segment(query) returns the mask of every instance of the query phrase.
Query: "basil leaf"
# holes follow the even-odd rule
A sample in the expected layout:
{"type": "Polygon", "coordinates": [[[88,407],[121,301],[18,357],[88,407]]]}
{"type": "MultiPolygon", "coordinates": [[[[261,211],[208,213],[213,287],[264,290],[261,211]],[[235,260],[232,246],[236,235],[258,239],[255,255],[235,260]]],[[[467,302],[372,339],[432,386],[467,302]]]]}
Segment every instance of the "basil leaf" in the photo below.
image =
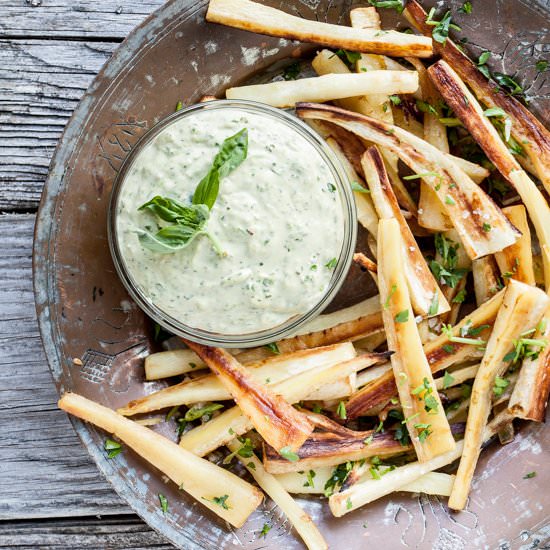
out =
{"type": "Polygon", "coordinates": [[[171,253],[184,248],[190,244],[194,238],[203,233],[206,233],[204,229],[209,217],[209,213],[208,208],[204,205],[200,204],[185,207],[186,211],[184,221],[161,229],[155,235],[147,231],[140,230],[138,234],[138,238],[142,246],[156,252],[165,253],[171,253]]]}
{"type": "Polygon", "coordinates": [[[197,216],[196,211],[196,206],[189,206],[178,202],[177,200],[157,195],[138,209],[140,211],[149,211],[156,215],[164,221],[175,223],[193,223],[197,216]]]}
{"type": "Polygon", "coordinates": [[[246,159],[248,150],[248,130],[244,128],[236,134],[225,139],[207,175],[199,182],[192,199],[193,204],[205,204],[210,210],[216,201],[219,190],[219,181],[235,169],[246,159]]]}

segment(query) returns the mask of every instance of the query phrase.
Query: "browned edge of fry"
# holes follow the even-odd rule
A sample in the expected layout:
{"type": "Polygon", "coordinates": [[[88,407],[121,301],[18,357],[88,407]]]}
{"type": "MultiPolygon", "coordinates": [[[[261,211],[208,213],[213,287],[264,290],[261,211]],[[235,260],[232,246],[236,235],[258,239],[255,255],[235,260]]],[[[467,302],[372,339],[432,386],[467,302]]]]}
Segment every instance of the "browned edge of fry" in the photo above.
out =
{"type": "MultiPolygon", "coordinates": [[[[313,431],[313,426],[307,417],[293,407],[279,395],[275,394],[265,386],[255,381],[241,364],[225,350],[196,343],[188,340],[184,340],[185,344],[191,349],[206,363],[225,385],[224,379],[228,378],[246,398],[251,400],[262,414],[265,420],[280,436],[285,443],[278,448],[289,446],[294,449],[299,448],[313,431]]],[[[239,406],[245,399],[237,396],[234,387],[227,387],[239,406]]],[[[266,438],[266,434],[261,433],[262,437],[266,438]]]]}

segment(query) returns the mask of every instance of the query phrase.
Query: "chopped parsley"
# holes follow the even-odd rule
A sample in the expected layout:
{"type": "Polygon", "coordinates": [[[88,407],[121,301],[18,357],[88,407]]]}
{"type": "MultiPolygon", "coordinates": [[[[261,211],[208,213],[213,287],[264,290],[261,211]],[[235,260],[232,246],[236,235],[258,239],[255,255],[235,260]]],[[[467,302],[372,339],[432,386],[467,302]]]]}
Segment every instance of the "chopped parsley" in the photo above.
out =
{"type": "Polygon", "coordinates": [[[166,497],[163,494],[159,493],[158,496],[159,501],[161,509],[161,511],[164,513],[162,514],[166,514],[168,510],[168,501],[166,497]]]}
{"type": "Polygon", "coordinates": [[[419,99],[416,99],[416,104],[418,108],[421,112],[426,113],[432,114],[435,116],[439,116],[439,114],[435,108],[434,106],[427,102],[419,99]]]}
{"type": "MultiPolygon", "coordinates": [[[[460,343],[468,345],[485,346],[486,342],[485,340],[481,339],[470,338],[465,336],[455,336],[453,333],[453,328],[450,324],[448,325],[442,324],[442,333],[446,335],[449,341],[456,343],[460,343]]],[[[472,334],[470,331],[465,334],[472,334]]],[[[476,330],[475,328],[471,330],[476,330]]]]}
{"type": "MultiPolygon", "coordinates": [[[[226,494],[219,497],[213,497],[210,501],[224,509],[228,510],[232,508],[227,504],[227,500],[230,496],[226,494]]],[[[202,499],[209,500],[204,497],[202,499]]]]}
{"type": "Polygon", "coordinates": [[[418,437],[420,442],[423,443],[432,432],[430,429],[431,428],[431,424],[421,423],[416,423],[418,424],[414,424],[414,428],[418,430],[418,437]]]}
{"type": "Polygon", "coordinates": [[[390,95],[389,98],[392,103],[397,106],[401,104],[402,100],[401,99],[398,95],[390,95]]]}
{"type": "Polygon", "coordinates": [[[254,451],[254,447],[250,439],[246,437],[245,441],[239,440],[242,444],[240,448],[235,451],[231,453],[223,460],[223,464],[229,464],[235,456],[239,455],[244,458],[249,458],[253,456],[254,451]]]}
{"type": "Polygon", "coordinates": [[[446,195],[445,199],[445,203],[448,205],[455,205],[456,203],[454,199],[451,196],[447,195],[446,195]]]}
{"type": "Polygon", "coordinates": [[[110,459],[115,457],[122,452],[123,449],[122,444],[109,438],[106,438],[104,444],[104,450],[108,452],[106,456],[110,459]]]}
{"type": "Polygon", "coordinates": [[[397,313],[394,318],[395,322],[400,323],[404,323],[408,321],[409,319],[409,311],[410,310],[406,309],[397,313]]]}
{"type": "Polygon", "coordinates": [[[337,407],[336,412],[336,413],[341,419],[346,420],[347,418],[347,413],[344,401],[340,401],[337,407]]]}
{"type": "Polygon", "coordinates": [[[467,1],[463,3],[463,4],[459,9],[458,11],[465,14],[471,14],[472,12],[472,3],[469,1],[467,1]]]}
{"type": "Polygon", "coordinates": [[[494,395],[499,396],[501,396],[506,388],[510,385],[510,380],[496,376],[494,385],[493,390],[494,395]]]}
{"type": "Polygon", "coordinates": [[[530,479],[536,477],[536,475],[537,475],[535,471],[534,471],[527,473],[524,477],[523,475],[523,479],[530,479]]]}
{"type": "Polygon", "coordinates": [[[461,268],[457,268],[458,256],[457,251],[460,246],[460,244],[446,238],[441,232],[435,235],[434,243],[436,250],[441,257],[441,261],[432,260],[429,265],[432,272],[437,281],[450,287],[454,288],[461,279],[467,274],[468,270],[461,268]]]}
{"type": "Polygon", "coordinates": [[[223,405],[216,403],[209,403],[201,407],[201,406],[196,405],[190,408],[185,414],[184,419],[189,422],[199,419],[205,416],[210,417],[214,411],[221,409],[223,405]]]}
{"type": "Polygon", "coordinates": [[[353,69],[356,62],[361,59],[361,52],[356,52],[350,51],[343,49],[338,49],[334,54],[341,59],[345,63],[348,68],[353,69]]]}
{"type": "Polygon", "coordinates": [[[484,232],[490,232],[492,228],[491,224],[490,224],[486,222],[484,224],[483,222],[482,228],[484,232]]]}
{"type": "Polygon", "coordinates": [[[329,269],[334,269],[337,265],[338,261],[337,258],[333,258],[330,260],[325,265],[325,267],[329,269]]]}
{"type": "Polygon", "coordinates": [[[370,194],[370,190],[365,188],[364,186],[360,184],[356,181],[352,181],[354,182],[351,182],[351,187],[354,192],[357,192],[366,194],[370,194]]]}
{"type": "Polygon", "coordinates": [[[435,315],[438,313],[439,305],[439,299],[437,291],[434,293],[430,307],[428,311],[428,315],[431,316],[435,315]]]}
{"type": "Polygon", "coordinates": [[[452,299],[452,303],[463,303],[466,297],[467,293],[467,292],[464,288],[457,293],[457,295],[452,299]]]}
{"type": "Polygon", "coordinates": [[[292,451],[290,446],[285,446],[279,450],[279,454],[284,458],[290,462],[296,462],[299,460],[299,456],[294,452],[292,451]]]}
{"type": "Polygon", "coordinates": [[[435,8],[431,8],[425,23],[435,28],[432,31],[432,37],[435,41],[444,45],[448,37],[450,29],[461,31],[460,27],[452,23],[451,18],[451,14],[450,10],[445,13],[441,21],[437,21],[433,19],[435,12],[435,8]]]}
{"type": "Polygon", "coordinates": [[[285,69],[282,76],[284,80],[288,81],[289,80],[295,80],[298,76],[301,70],[299,62],[293,62],[287,67],[285,69]]]}
{"type": "Polygon", "coordinates": [[[535,66],[537,71],[539,72],[543,72],[547,70],[549,63],[548,61],[544,60],[539,60],[536,64],[535,66]]]}
{"type": "Polygon", "coordinates": [[[274,354],[278,354],[277,355],[281,353],[278,347],[277,343],[268,343],[270,344],[266,344],[264,347],[270,351],[274,354]]]}
{"type": "Polygon", "coordinates": [[[455,380],[455,378],[450,374],[446,371],[444,372],[443,381],[443,389],[447,389],[448,388],[452,385],[455,380]]]}
{"type": "Polygon", "coordinates": [[[175,112],[180,111],[182,108],[183,110],[183,105],[182,101],[178,101],[175,108],[175,112]]]}
{"type": "Polygon", "coordinates": [[[307,475],[307,480],[304,484],[303,486],[306,487],[314,487],[314,479],[316,474],[314,470],[309,470],[306,475],[307,475]]]}
{"type": "Polygon", "coordinates": [[[352,502],[350,498],[348,497],[346,501],[346,509],[349,510],[351,509],[353,505],[352,506],[352,502]]]}
{"type": "Polygon", "coordinates": [[[404,7],[401,0],[368,0],[371,5],[377,8],[384,8],[395,9],[400,15],[403,11],[404,7]]]}
{"type": "Polygon", "coordinates": [[[264,523],[264,524],[259,534],[259,537],[267,538],[266,537],[268,533],[271,529],[272,528],[268,523],[264,523]]]}
{"type": "Polygon", "coordinates": [[[499,72],[496,72],[492,74],[493,79],[498,83],[500,87],[504,88],[510,95],[517,95],[522,94],[524,90],[520,84],[510,76],[499,72]]]}
{"type": "Polygon", "coordinates": [[[384,304],[384,309],[388,310],[390,303],[391,299],[397,290],[397,285],[395,284],[393,284],[388,295],[386,300],[384,304]]]}
{"type": "Polygon", "coordinates": [[[336,492],[337,487],[339,487],[344,484],[350,474],[353,467],[353,462],[349,461],[344,463],[337,466],[333,471],[330,477],[326,482],[324,488],[324,494],[327,498],[336,492]]]}

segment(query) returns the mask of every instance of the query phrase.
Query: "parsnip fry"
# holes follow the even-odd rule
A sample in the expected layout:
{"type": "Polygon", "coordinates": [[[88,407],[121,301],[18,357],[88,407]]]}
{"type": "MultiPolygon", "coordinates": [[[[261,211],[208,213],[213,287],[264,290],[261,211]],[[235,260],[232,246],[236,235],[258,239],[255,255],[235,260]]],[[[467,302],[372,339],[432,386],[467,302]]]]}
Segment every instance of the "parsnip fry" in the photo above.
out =
{"type": "Polygon", "coordinates": [[[312,42],[330,47],[341,48],[353,51],[371,52],[393,56],[407,56],[428,57],[432,55],[432,39],[391,31],[358,30],[348,27],[303,19],[270,7],[246,0],[210,0],[206,17],[207,21],[221,24],[253,32],[305,42],[312,42]]]}
{"type": "Polygon", "coordinates": [[[300,413],[281,397],[270,390],[264,385],[254,380],[250,374],[236,359],[223,349],[205,346],[191,341],[185,343],[208,365],[235,400],[242,411],[249,418],[256,429],[264,439],[278,451],[285,448],[296,451],[311,434],[313,427],[306,417],[300,413]]]}
{"type": "Polygon", "coordinates": [[[146,357],[144,362],[145,372],[145,376],[147,380],[156,380],[190,372],[195,372],[206,368],[206,366],[191,349],[177,349],[176,350],[164,351],[152,354],[146,357]]]}
{"type": "Polygon", "coordinates": [[[161,471],[184,491],[194,497],[198,502],[235,527],[241,527],[249,516],[259,505],[263,498],[260,491],[232,473],[190,453],[163,436],[122,416],[103,406],[74,393],[66,393],[58,402],[59,407],[69,413],[91,423],[114,435],[143,458],[161,471]],[[227,495],[226,506],[222,507],[214,502],[214,498],[227,495]]]}
{"type": "Polygon", "coordinates": [[[536,331],[530,338],[546,343],[538,353],[524,359],[508,407],[510,413],[519,418],[541,422],[545,420],[545,414],[550,388],[550,308],[548,308],[539,323],[536,331]]]}
{"type": "Polygon", "coordinates": [[[368,73],[354,74],[329,74],[317,77],[230,88],[226,92],[227,99],[235,99],[252,100],[282,108],[291,107],[298,102],[305,101],[324,102],[347,97],[366,95],[375,92],[388,94],[411,93],[418,87],[418,79],[416,73],[412,71],[373,71],[368,73]]]}
{"type": "MultiPolygon", "coordinates": [[[[510,152],[494,127],[486,116],[476,99],[453,69],[445,61],[440,60],[428,69],[431,77],[448,104],[469,131],[488,157],[502,174],[510,181],[517,191],[526,207],[537,234],[541,247],[550,247],[550,207],[544,197],[535,184],[521,168],[510,152]]],[[[546,290],[550,293],[550,257],[543,257],[546,290]]],[[[489,233],[497,230],[488,219],[486,227],[489,233]]]]}
{"type": "Polygon", "coordinates": [[[435,384],[438,391],[449,388],[454,387],[461,384],[470,379],[474,378],[479,368],[479,364],[478,364],[463,368],[453,371],[450,375],[450,379],[447,380],[446,377],[440,377],[435,379],[435,384]]]}
{"type": "Polygon", "coordinates": [[[295,461],[289,461],[279,455],[274,449],[267,445],[264,446],[264,466],[268,472],[275,474],[313,469],[320,467],[332,466],[349,461],[355,461],[374,456],[390,456],[403,453],[410,450],[410,446],[403,446],[389,433],[377,433],[373,431],[357,432],[352,435],[345,435],[328,432],[314,433],[296,453],[299,459],[295,461]]]}
{"type": "Polygon", "coordinates": [[[444,198],[446,210],[460,236],[466,251],[472,259],[496,252],[515,242],[520,235],[485,192],[480,188],[451,160],[431,145],[396,126],[386,124],[374,119],[327,105],[301,103],[296,106],[297,115],[305,119],[313,118],[333,122],[362,137],[397,153],[402,160],[406,163],[444,198]],[[491,224],[492,231],[483,230],[487,223],[491,224]]]}
{"type": "MultiPolygon", "coordinates": [[[[347,341],[352,341],[381,332],[384,329],[378,296],[374,296],[355,305],[329,314],[319,316],[302,327],[295,336],[277,342],[277,348],[280,354],[288,353],[298,350],[319,347],[347,341]]],[[[247,363],[264,359],[273,353],[265,347],[251,348],[238,354],[237,357],[240,362],[247,363]]]]}
{"type": "MultiPolygon", "coordinates": [[[[276,478],[289,493],[298,494],[324,494],[325,490],[325,484],[329,481],[333,474],[333,468],[327,467],[301,472],[291,472],[275,475],[276,478]]],[[[455,476],[437,472],[428,472],[428,473],[406,485],[399,488],[399,491],[421,493],[433,495],[449,496],[455,476]]],[[[358,481],[359,483],[368,479],[372,479],[370,473],[363,475],[358,481]]]]}
{"type": "MultiPolygon", "coordinates": [[[[310,369],[329,363],[336,364],[352,358],[356,355],[352,343],[343,343],[325,347],[302,350],[288,354],[276,355],[262,361],[246,365],[250,375],[260,383],[273,384],[310,369]]],[[[213,373],[190,381],[185,381],[168,387],[128,403],[117,411],[120,414],[127,416],[149,412],[165,408],[201,402],[225,400],[231,399],[231,395],[213,373]]]]}
{"type": "Polygon", "coordinates": [[[498,267],[493,254],[485,257],[477,259],[472,262],[472,269],[475,295],[477,306],[480,306],[497,293],[502,286],[498,267]]]}
{"type": "Polygon", "coordinates": [[[394,219],[398,222],[401,236],[401,248],[409,293],[415,314],[423,316],[433,316],[448,311],[450,307],[433,276],[419,247],[399,207],[398,203],[387,176],[382,158],[376,147],[370,147],[362,157],[363,169],[379,219],[394,219]]]}
{"type": "MultiPolygon", "coordinates": [[[[489,107],[498,107],[504,110],[510,118],[512,125],[511,132],[513,137],[526,151],[538,177],[550,193],[550,134],[544,126],[522,103],[502,89],[494,82],[488,80],[480,71],[474,62],[465,55],[452,40],[447,39],[444,44],[434,42],[434,50],[444,58],[473,90],[479,100],[489,107]]],[[[431,36],[433,27],[426,24],[427,14],[419,3],[415,0],[409,0],[404,13],[409,21],[424,35],[431,36]]]]}
{"type": "Polygon", "coordinates": [[[241,449],[241,445],[237,440],[233,440],[227,445],[231,452],[236,453],[237,457],[246,468],[250,474],[262,489],[279,507],[287,517],[302,539],[309,550],[328,550],[328,545],[310,517],[287,492],[279,481],[265,470],[262,463],[254,454],[248,457],[242,457],[237,453],[241,449]]]}
{"type": "Polygon", "coordinates": [[[513,224],[521,231],[522,235],[514,244],[495,254],[495,259],[505,282],[511,278],[530,285],[536,284],[533,266],[530,228],[528,223],[525,206],[521,205],[515,205],[503,209],[504,213],[513,224]]]}
{"type": "Polygon", "coordinates": [[[435,387],[431,370],[424,352],[412,310],[406,281],[403,271],[401,239],[398,222],[394,219],[380,220],[378,238],[379,278],[380,298],[383,306],[383,318],[388,341],[388,348],[395,352],[390,358],[407,427],[419,461],[424,462],[436,456],[447,452],[454,448],[455,443],[438,394],[434,389],[435,387]]]}
{"type": "Polygon", "coordinates": [[[459,510],[463,509],[466,503],[473,475],[481,449],[484,429],[491,409],[491,399],[496,377],[503,375],[509,365],[504,359],[513,347],[513,341],[521,338],[523,332],[536,326],[550,303],[550,297],[537,288],[512,280],[505,291],[502,307],[496,317],[495,324],[473,386],[464,442],[464,449],[449,502],[449,507],[459,510]]]}
{"type": "MultiPolygon", "coordinates": [[[[360,356],[342,363],[334,364],[326,364],[294,376],[290,379],[284,380],[272,386],[271,390],[281,396],[290,403],[295,403],[301,400],[305,400],[316,391],[356,372],[378,362],[384,362],[387,358],[388,354],[371,353],[360,356]]],[[[233,437],[241,435],[253,428],[253,425],[238,407],[232,407],[213,419],[198,427],[187,432],[181,437],[180,445],[199,456],[203,456],[230,441],[233,437]]]]}

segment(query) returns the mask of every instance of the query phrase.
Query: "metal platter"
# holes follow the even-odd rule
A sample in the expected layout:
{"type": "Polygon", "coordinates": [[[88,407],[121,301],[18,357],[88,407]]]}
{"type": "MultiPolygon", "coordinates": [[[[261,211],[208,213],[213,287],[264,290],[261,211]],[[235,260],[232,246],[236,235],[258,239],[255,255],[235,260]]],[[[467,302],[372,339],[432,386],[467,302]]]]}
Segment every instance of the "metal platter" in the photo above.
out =
{"type": "MultiPolygon", "coordinates": [[[[52,162],[37,221],[34,250],[34,284],[40,328],[52,374],[59,392],[71,390],[114,408],[163,386],[164,382],[143,383],[143,357],[155,349],[150,322],[127,296],[113,268],[108,248],[106,215],[111,186],[121,163],[143,132],[172,112],[178,100],[190,105],[205,94],[221,95],[224,89],[289,62],[289,58],[307,57],[316,47],[207,24],[204,20],[206,1],[171,0],[131,33],[96,78],[69,122],[52,162]]],[[[522,426],[514,442],[504,447],[494,444],[482,455],[467,511],[457,514],[449,512],[441,498],[398,493],[339,519],[332,518],[327,506],[318,499],[300,499],[333,548],[361,549],[366,547],[454,549],[479,548],[535,548],[545,537],[550,505],[548,456],[550,431],[540,425],[522,426]],[[536,479],[523,480],[524,473],[537,470],[536,479]]],[[[128,450],[110,461],[103,450],[104,433],[71,418],[80,437],[100,469],[121,496],[150,525],[181,549],[243,548],[301,548],[301,544],[275,506],[267,500],[239,531],[226,526],[200,505],[163,481],[161,475],[128,450]],[[169,513],[163,515],[158,504],[158,492],[165,494],[170,503],[169,513]],[[258,535],[265,521],[274,526],[264,540],[258,535]]],[[[519,0],[473,1],[474,11],[457,19],[469,41],[465,46],[476,58],[484,50],[493,52],[491,66],[525,81],[532,107],[546,124],[550,116],[550,83],[546,74],[536,73],[535,62],[550,55],[550,7],[548,1],[530,2],[519,0]]],[[[338,23],[346,22],[352,2],[336,0],[284,0],[267,3],[304,17],[338,23]]],[[[366,275],[352,270],[338,304],[347,306],[368,292],[366,275]]],[[[395,13],[382,9],[384,26],[396,25],[395,13]]],[[[175,438],[174,426],[162,424],[158,429],[168,437],[175,438]]],[[[451,1],[449,7],[458,8],[463,2],[451,1]]]]}

